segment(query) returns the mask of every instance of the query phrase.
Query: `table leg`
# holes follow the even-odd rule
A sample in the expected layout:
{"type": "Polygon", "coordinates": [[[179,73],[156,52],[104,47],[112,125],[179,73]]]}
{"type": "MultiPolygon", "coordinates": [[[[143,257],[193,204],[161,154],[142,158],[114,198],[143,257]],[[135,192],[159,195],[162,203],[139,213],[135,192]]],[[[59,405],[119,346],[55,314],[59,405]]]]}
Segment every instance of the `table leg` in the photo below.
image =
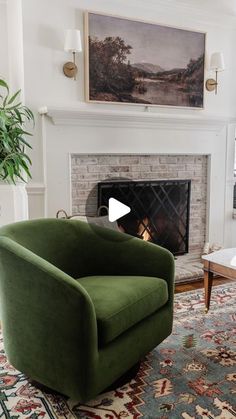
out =
{"type": "Polygon", "coordinates": [[[208,270],[204,270],[204,279],[205,297],[205,312],[207,313],[209,309],[210,305],[211,292],[213,279],[213,273],[208,270]]]}

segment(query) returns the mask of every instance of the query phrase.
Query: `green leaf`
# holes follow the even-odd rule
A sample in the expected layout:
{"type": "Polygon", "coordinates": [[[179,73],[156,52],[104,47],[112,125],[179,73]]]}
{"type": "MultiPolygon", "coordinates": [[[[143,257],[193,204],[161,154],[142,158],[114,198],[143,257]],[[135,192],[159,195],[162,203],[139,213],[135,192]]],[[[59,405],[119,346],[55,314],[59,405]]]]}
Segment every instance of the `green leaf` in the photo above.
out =
{"type": "MultiPolygon", "coordinates": [[[[22,175],[19,173],[18,176],[25,184],[27,182],[26,179],[24,179],[22,175]]],[[[31,176],[30,177],[31,179],[31,176]]]]}
{"type": "Polygon", "coordinates": [[[14,101],[21,91],[21,89],[17,91],[10,99],[7,103],[7,105],[9,105],[14,102],[14,101]]]}
{"type": "Polygon", "coordinates": [[[7,89],[8,94],[9,93],[9,89],[8,85],[4,80],[0,79],[0,86],[1,86],[7,89]]]}
{"type": "Polygon", "coordinates": [[[31,178],[31,175],[28,167],[25,163],[25,162],[22,161],[22,166],[27,175],[31,178]]]}
{"type": "Polygon", "coordinates": [[[17,109],[15,109],[15,112],[17,116],[18,120],[20,124],[23,124],[23,121],[21,116],[21,112],[17,109]]]}
{"type": "Polygon", "coordinates": [[[0,131],[5,131],[6,129],[5,118],[2,117],[0,113],[0,131]]]}
{"type": "Polygon", "coordinates": [[[31,149],[32,149],[32,146],[22,137],[18,137],[19,141],[20,141],[25,145],[31,149]]]}
{"type": "Polygon", "coordinates": [[[8,94],[3,101],[3,107],[5,108],[8,98],[8,94]]]}
{"type": "Polygon", "coordinates": [[[32,136],[32,134],[26,131],[22,131],[22,134],[29,136],[32,136]]]}
{"type": "Polygon", "coordinates": [[[23,107],[25,112],[27,115],[28,120],[32,120],[33,122],[34,124],[35,122],[34,116],[31,110],[27,107],[23,107]]]}
{"type": "Polygon", "coordinates": [[[22,153],[22,155],[32,166],[32,162],[29,156],[24,153],[22,153]]]}
{"type": "Polygon", "coordinates": [[[20,107],[22,104],[20,101],[19,103],[18,103],[15,105],[11,107],[7,107],[7,109],[8,111],[13,110],[20,107]]]}

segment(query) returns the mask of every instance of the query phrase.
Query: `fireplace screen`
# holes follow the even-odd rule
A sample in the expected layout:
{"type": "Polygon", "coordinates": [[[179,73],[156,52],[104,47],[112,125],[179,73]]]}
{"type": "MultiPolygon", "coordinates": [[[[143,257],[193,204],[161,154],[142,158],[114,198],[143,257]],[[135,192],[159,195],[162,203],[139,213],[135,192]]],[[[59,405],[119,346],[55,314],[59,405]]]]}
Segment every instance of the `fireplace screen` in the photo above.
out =
{"type": "Polygon", "coordinates": [[[191,184],[191,180],[140,181],[117,181],[102,182],[98,184],[98,208],[104,205],[108,208],[108,201],[111,197],[116,199],[127,205],[131,208],[131,212],[117,221],[121,231],[139,238],[162,246],[168,249],[175,255],[183,254],[188,252],[189,225],[190,192],[191,184]]]}

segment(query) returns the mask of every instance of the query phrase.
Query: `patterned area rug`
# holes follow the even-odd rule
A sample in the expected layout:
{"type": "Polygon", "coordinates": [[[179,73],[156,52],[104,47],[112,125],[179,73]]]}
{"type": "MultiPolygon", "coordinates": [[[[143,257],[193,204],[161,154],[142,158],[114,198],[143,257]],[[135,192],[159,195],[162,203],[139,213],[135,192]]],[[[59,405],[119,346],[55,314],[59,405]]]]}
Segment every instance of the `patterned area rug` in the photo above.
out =
{"type": "Polygon", "coordinates": [[[0,418],[25,419],[49,418],[70,419],[78,418],[109,419],[137,418],[156,419],[182,418],[187,419],[236,419],[236,284],[232,283],[227,285],[214,288],[210,312],[205,316],[203,294],[201,290],[177,295],[175,302],[175,318],[173,334],[147,356],[143,362],[137,377],[127,385],[114,391],[103,394],[85,405],[77,405],[72,401],[57,395],[44,393],[30,384],[25,376],[14,369],[8,362],[4,353],[3,344],[1,338],[0,363],[0,418]]]}

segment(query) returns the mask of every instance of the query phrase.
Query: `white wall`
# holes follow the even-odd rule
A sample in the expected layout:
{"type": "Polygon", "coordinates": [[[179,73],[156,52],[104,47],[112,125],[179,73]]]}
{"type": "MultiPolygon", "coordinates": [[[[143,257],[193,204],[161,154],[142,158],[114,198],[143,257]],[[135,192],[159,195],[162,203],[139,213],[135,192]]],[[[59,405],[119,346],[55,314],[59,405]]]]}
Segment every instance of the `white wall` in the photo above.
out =
{"type": "Polygon", "coordinates": [[[0,77],[7,81],[12,92],[15,92],[21,88],[21,98],[24,102],[24,68],[23,45],[23,29],[22,6],[21,0],[0,0],[0,77]]]}
{"type": "Polygon", "coordinates": [[[84,101],[84,84],[83,55],[79,54],[80,76],[76,83],[64,76],[62,72],[62,64],[71,56],[63,51],[63,30],[67,28],[83,28],[83,11],[87,9],[110,13],[182,27],[186,27],[207,32],[207,38],[206,47],[207,55],[213,51],[219,50],[224,52],[227,70],[219,76],[224,88],[220,89],[217,99],[213,94],[206,94],[206,112],[230,115],[234,114],[236,107],[234,96],[230,83],[234,76],[232,48],[235,34],[235,29],[232,22],[226,17],[218,14],[218,19],[202,9],[201,19],[195,16],[195,10],[186,10],[176,6],[179,2],[178,0],[172,1],[172,8],[163,6],[163,2],[156,1],[126,0],[75,0],[40,0],[23,0],[23,10],[26,93],[29,102],[32,106],[47,105],[77,106],[79,101],[84,101]],[[225,104],[222,110],[221,104],[225,104]]]}
{"type": "Polygon", "coordinates": [[[8,49],[7,28],[7,10],[6,1],[4,0],[0,0],[0,58],[0,78],[2,78],[5,80],[9,79],[8,78],[8,49]]]}
{"type": "MultiPolygon", "coordinates": [[[[155,108],[151,111],[160,114],[167,113],[171,119],[177,115],[191,117],[198,115],[202,118],[215,117],[236,118],[236,93],[235,82],[236,64],[234,50],[236,35],[235,5],[233,1],[193,0],[116,0],[23,0],[24,63],[25,71],[25,92],[26,102],[37,114],[37,109],[41,106],[68,108],[78,108],[84,101],[84,81],[83,54],[78,55],[79,76],[76,82],[65,77],[62,72],[62,65],[70,56],[63,51],[63,30],[67,28],[83,28],[83,10],[93,10],[160,23],[207,32],[206,52],[208,57],[213,51],[223,51],[227,70],[219,75],[219,89],[217,97],[214,93],[205,92],[205,110],[183,110],[155,108]]],[[[41,117],[38,116],[33,141],[33,183],[31,189],[31,216],[38,216],[42,214],[44,197],[40,195],[45,179],[45,171],[43,165],[43,138],[46,143],[46,150],[54,153],[49,163],[49,167],[58,171],[57,153],[62,145],[63,149],[73,137],[73,152],[80,152],[93,144],[94,152],[101,148],[116,152],[137,152],[141,138],[145,138],[146,130],[138,130],[138,136],[131,134],[128,128],[125,132],[103,130],[98,132],[97,127],[92,127],[84,133],[84,129],[78,125],[71,127],[55,127],[48,120],[43,128],[41,124],[41,117]],[[132,148],[126,149],[130,137],[132,137],[132,148]],[[42,129],[44,129],[44,135],[42,140],[42,129]],[[114,144],[115,138],[119,145],[114,144]],[[33,188],[33,184],[39,188],[33,188]]],[[[232,187],[231,168],[234,157],[227,150],[232,149],[233,139],[232,131],[226,129],[220,137],[209,138],[209,144],[202,147],[199,141],[198,153],[207,148],[218,157],[214,161],[218,161],[220,178],[223,183],[219,190],[219,206],[225,199],[225,188],[227,188],[227,201],[225,211],[226,216],[220,211],[221,223],[225,228],[224,235],[228,246],[231,241],[230,233],[232,221],[230,214],[230,200],[232,196],[232,187]]],[[[195,149],[194,140],[195,136],[194,132],[188,131],[176,136],[173,151],[178,148],[189,153],[195,149]]],[[[142,146],[142,152],[148,153],[157,152],[159,142],[158,129],[152,133],[152,139],[142,146]]],[[[85,109],[115,110],[120,111],[121,107],[114,105],[96,105],[88,104],[85,109]]],[[[140,107],[122,105],[123,111],[142,113],[144,109],[140,107]]],[[[208,143],[208,138],[204,135],[202,141],[208,143]]],[[[206,71],[206,76],[213,75],[206,71]]],[[[215,225],[216,230],[218,218],[215,225]]]]}
{"type": "Polygon", "coordinates": [[[7,8],[7,28],[8,50],[8,75],[10,88],[12,92],[16,92],[17,90],[21,89],[21,101],[24,102],[24,68],[23,45],[23,29],[22,6],[22,0],[6,0],[7,8]]]}

